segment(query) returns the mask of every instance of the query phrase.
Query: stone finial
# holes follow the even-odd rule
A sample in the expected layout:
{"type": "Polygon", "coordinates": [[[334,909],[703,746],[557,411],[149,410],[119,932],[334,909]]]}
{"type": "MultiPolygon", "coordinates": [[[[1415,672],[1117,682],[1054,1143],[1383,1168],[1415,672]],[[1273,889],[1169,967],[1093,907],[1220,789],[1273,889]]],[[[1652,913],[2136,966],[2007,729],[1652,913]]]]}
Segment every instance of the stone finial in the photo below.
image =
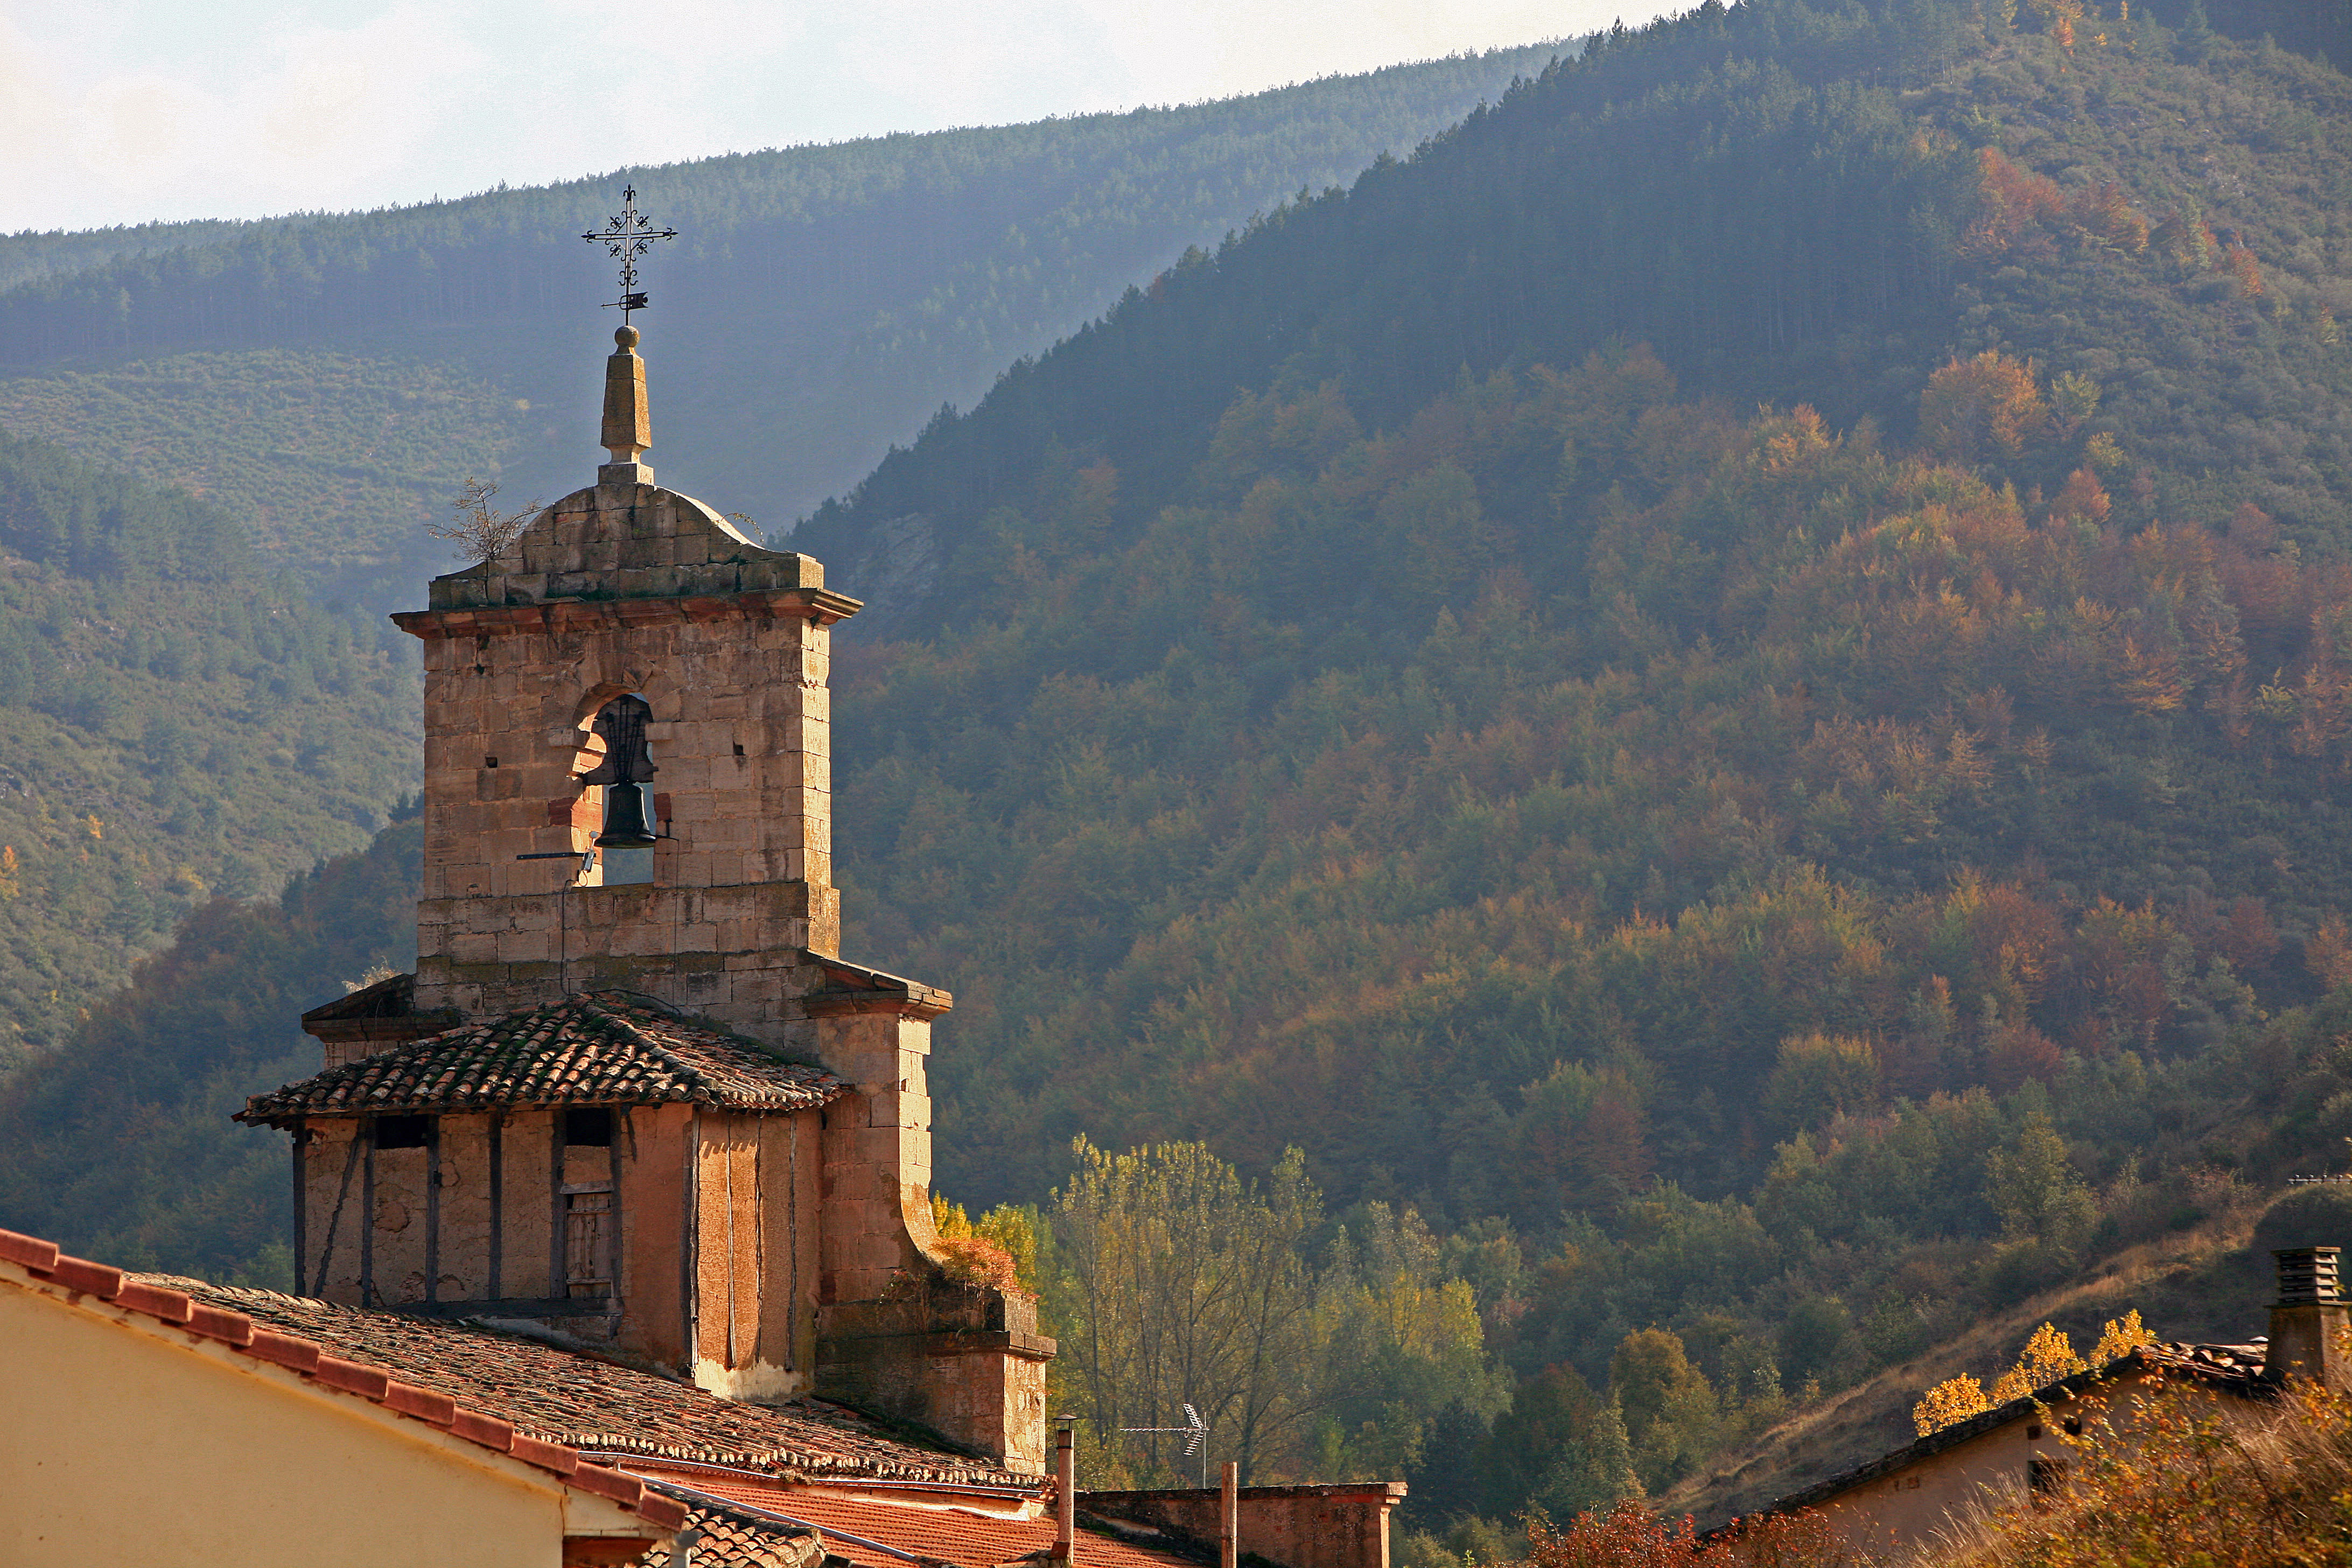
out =
{"type": "Polygon", "coordinates": [[[600,467],[599,482],[652,483],[652,470],[639,460],[650,446],[650,421],[643,358],[635,351],[641,335],[634,326],[624,325],[615,331],[616,351],[608,358],[601,443],[610,452],[611,463],[600,467]],[[625,473],[611,472],[623,468],[631,471],[625,473]]]}

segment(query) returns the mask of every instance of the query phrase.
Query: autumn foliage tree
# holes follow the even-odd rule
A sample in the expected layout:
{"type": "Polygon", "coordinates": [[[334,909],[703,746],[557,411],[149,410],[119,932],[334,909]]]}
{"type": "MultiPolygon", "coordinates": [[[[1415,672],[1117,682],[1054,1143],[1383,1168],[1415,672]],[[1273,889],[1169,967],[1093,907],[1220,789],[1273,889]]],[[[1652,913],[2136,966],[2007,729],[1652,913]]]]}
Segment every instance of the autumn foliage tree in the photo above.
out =
{"type": "Polygon", "coordinates": [[[1264,1184],[1249,1182],[1200,1144],[1170,1143],[1115,1155],[1080,1139],[1075,1150],[1078,1170],[1055,1197],[1054,1216],[1069,1284],[1065,1344],[1069,1386],[1099,1446],[1117,1446],[1121,1427],[1178,1426],[1187,1403],[1201,1411],[1245,1468],[1311,1415],[1314,1398],[1297,1373],[1308,1359],[1314,1297],[1305,1239],[1320,1216],[1320,1202],[1295,1150],[1264,1184]]]}
{"type": "Polygon", "coordinates": [[[2047,1321],[2032,1335],[2014,1365],[2001,1374],[1989,1394],[1974,1376],[1961,1375],[1928,1388],[1912,1412],[1916,1433],[1922,1436],[2029,1394],[2073,1374],[2105,1365],[2155,1340],[2134,1308],[2122,1318],[2107,1320],[2099,1341],[2087,1358],[2077,1354],[2064,1332],[2047,1321]]]}
{"type": "Polygon", "coordinates": [[[1958,462],[1973,463],[1996,456],[2015,458],[2042,428],[2049,412],[2031,359],[2021,362],[1996,350],[1987,350],[1968,360],[1954,359],[1932,374],[1920,403],[1920,439],[1931,449],[1958,462]]]}

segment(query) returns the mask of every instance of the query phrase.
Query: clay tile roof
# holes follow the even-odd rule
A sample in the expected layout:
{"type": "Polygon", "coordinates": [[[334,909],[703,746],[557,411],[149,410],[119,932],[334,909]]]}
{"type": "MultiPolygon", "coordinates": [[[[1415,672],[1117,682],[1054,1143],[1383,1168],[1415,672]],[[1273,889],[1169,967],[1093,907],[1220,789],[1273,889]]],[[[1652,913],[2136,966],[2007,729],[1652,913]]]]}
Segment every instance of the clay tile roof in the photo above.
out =
{"type": "Polygon", "coordinates": [[[284,1124],[303,1117],[576,1105],[619,1105],[686,1102],[729,1109],[792,1110],[823,1105],[846,1087],[819,1068],[786,1061],[761,1045],[709,1023],[673,1013],[648,998],[604,991],[433,1034],[249,1100],[238,1121],[284,1124]]]}
{"type": "Polygon", "coordinates": [[[145,1282],[187,1293],[195,1302],[242,1314],[261,1328],[290,1335],[488,1415],[547,1442],[613,1456],[666,1458],[809,1479],[851,1477],[971,1485],[1034,1487],[1034,1479],[1005,1472],[986,1460],[930,1447],[843,1406],[811,1398],[761,1405],[723,1398],[668,1373],[610,1360],[584,1347],[470,1321],[441,1321],[190,1279],[146,1276],[145,1282]]]}
{"type": "Polygon", "coordinates": [[[2265,1344],[2218,1344],[2160,1342],[2141,1348],[2141,1361],[2160,1370],[2188,1373],[2215,1384],[2261,1383],[2267,1356],[2265,1344]]]}
{"type": "MultiPolygon", "coordinates": [[[[994,1568],[1013,1563],[1045,1563],[1055,1543],[1055,1525],[1051,1517],[1022,1517],[1009,1508],[938,1506],[845,1494],[833,1488],[795,1486],[756,1477],[676,1476],[632,1469],[648,1486],[696,1507],[726,1510],[780,1532],[813,1526],[822,1532],[825,1552],[863,1568],[994,1568]]],[[[1075,1545],[1078,1568],[1198,1568],[1192,1554],[1151,1550],[1099,1531],[1082,1529],[1075,1545]]]]}
{"type": "Polygon", "coordinates": [[[213,1289],[199,1282],[139,1276],[62,1254],[51,1242],[0,1229],[0,1259],[22,1268],[34,1281],[67,1290],[69,1304],[95,1299],[300,1374],[315,1383],[449,1432],[453,1436],[555,1474],[568,1485],[608,1499],[663,1529],[677,1530],[688,1511],[677,1500],[605,1464],[586,1462],[577,1447],[538,1438],[459,1398],[446,1397],[402,1379],[394,1370],[331,1353],[341,1346],[266,1328],[249,1312],[226,1309],[202,1298],[213,1289]]]}
{"type": "MultiPolygon", "coordinates": [[[[700,1568],[814,1568],[827,1555],[824,1540],[816,1531],[778,1523],[691,1492],[659,1487],[648,1480],[647,1489],[680,1502],[688,1510],[687,1527],[697,1533],[691,1561],[700,1568]]],[[[637,1560],[648,1568],[666,1568],[670,1560],[667,1547],[656,1546],[637,1560]]]]}

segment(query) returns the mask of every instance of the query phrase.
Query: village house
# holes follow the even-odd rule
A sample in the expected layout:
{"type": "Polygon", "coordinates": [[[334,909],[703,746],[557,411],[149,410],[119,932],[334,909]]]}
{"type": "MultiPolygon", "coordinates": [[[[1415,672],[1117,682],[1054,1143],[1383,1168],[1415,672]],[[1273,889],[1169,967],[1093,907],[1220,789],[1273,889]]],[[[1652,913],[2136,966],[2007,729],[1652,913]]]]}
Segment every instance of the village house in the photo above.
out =
{"type": "Polygon", "coordinates": [[[1047,1361],[1032,1300],[965,1270],[933,1229],[927,1057],[947,992],[844,960],[831,862],[828,628],[858,610],[806,556],[763,548],[699,500],[655,485],[645,364],[625,325],[609,359],[597,481],[548,506],[486,560],[433,582],[427,608],[394,618],[424,643],[425,757],[417,967],[306,1014],[324,1070],[250,1101],[238,1119],[290,1136],[293,1293],[128,1274],[1,1232],[0,1560],[14,1564],[236,1559],[251,1563],[676,1563],[984,1568],[1033,1560],[1139,1568],[1252,1556],[1282,1568],[1384,1568],[1395,1484],[1076,1496],[1066,1446],[1048,1477],[1047,1361]]]}
{"type": "Polygon", "coordinates": [[[2269,1311],[2269,1333],[2238,1344],[2156,1343],[2138,1347],[2118,1359],[2054,1382],[1919,1438],[1882,1457],[1774,1501],[1765,1512],[1820,1511],[1842,1538],[1857,1548],[1886,1551],[1917,1545],[1946,1527],[1958,1509],[2054,1490],[2065,1483],[2068,1450],[2063,1439],[2104,1416],[2127,1441],[2133,1411],[2149,1398],[2189,1395],[2256,1402],[2272,1400],[2290,1378],[2310,1380],[2334,1389],[2352,1384],[2342,1336],[2352,1330],[2352,1315],[2337,1279],[2338,1247],[2315,1247],[2276,1252],[2277,1300],[2269,1311]]]}

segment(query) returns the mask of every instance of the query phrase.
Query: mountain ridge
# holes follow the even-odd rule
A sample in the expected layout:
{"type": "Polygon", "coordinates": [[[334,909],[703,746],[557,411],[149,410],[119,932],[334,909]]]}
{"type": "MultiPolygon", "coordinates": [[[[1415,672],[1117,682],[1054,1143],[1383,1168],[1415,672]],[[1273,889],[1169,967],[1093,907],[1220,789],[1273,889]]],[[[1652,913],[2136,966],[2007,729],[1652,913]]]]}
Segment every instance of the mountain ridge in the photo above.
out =
{"type": "MultiPolygon", "coordinates": [[[[236,227],[196,247],[126,257],[0,288],[0,426],[123,460],[153,481],[185,484],[266,519],[256,543],[324,595],[394,609],[431,570],[420,526],[471,476],[541,496],[566,489],[591,433],[549,411],[593,406],[599,332],[581,310],[607,297],[603,257],[579,241],[633,177],[647,207],[684,234],[646,266],[657,309],[645,321],[659,419],[655,461],[694,491],[777,528],[863,471],[896,431],[911,431],[944,402],[969,400],[1005,360],[1044,347],[1190,242],[1213,239],[1295,190],[1348,177],[1385,146],[1412,146],[1554,53],[1549,43],[1391,68],[1197,105],[740,154],[370,214],[317,215],[236,227]],[[356,480],[316,468],[314,426],[331,447],[364,450],[387,413],[424,436],[383,472],[356,480]],[[304,395],[289,411],[177,390],[225,380],[282,383],[304,395]]],[[[14,253],[33,257],[85,242],[70,236],[18,237],[14,253]]]]}

